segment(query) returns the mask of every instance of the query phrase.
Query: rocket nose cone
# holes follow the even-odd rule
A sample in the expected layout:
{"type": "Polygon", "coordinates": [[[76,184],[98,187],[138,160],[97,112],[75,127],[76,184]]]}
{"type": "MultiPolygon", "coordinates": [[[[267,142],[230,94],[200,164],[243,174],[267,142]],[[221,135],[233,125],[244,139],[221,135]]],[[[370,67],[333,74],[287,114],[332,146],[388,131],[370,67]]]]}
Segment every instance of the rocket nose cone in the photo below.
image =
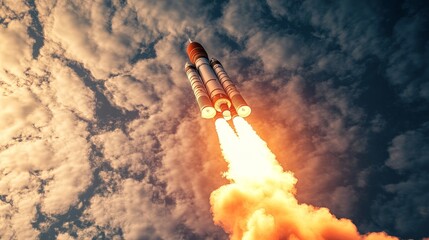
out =
{"type": "Polygon", "coordinates": [[[208,54],[207,53],[201,44],[197,42],[191,42],[193,43],[189,43],[187,47],[187,53],[190,60],[192,64],[195,64],[195,62],[198,58],[203,57],[208,58],[208,54]]]}
{"type": "Polygon", "coordinates": [[[213,58],[212,58],[210,60],[210,64],[213,68],[215,66],[213,65],[220,64],[220,63],[217,59],[213,58]]]}
{"type": "Polygon", "coordinates": [[[189,69],[193,69],[196,70],[195,66],[192,64],[188,62],[185,64],[185,69],[184,67],[186,73],[189,69]]]}

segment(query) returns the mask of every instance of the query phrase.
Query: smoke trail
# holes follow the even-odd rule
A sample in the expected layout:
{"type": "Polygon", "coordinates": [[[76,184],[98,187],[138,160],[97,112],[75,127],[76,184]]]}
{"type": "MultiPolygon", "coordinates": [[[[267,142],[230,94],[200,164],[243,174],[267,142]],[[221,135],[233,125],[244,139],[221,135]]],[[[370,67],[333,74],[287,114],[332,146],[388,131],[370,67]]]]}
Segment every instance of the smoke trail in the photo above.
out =
{"type": "Polygon", "coordinates": [[[229,233],[232,240],[241,239],[248,240],[289,239],[293,240],[304,239],[320,240],[325,239],[364,239],[368,240],[383,239],[398,239],[383,233],[372,233],[362,236],[358,232],[356,227],[349,219],[338,219],[330,213],[327,208],[318,208],[305,204],[299,204],[295,197],[295,185],[297,181],[291,172],[284,171],[267,145],[244,119],[236,116],[234,123],[238,136],[225,120],[219,118],[216,122],[216,127],[223,155],[228,164],[228,171],[223,175],[232,182],[212,192],[210,200],[215,223],[223,227],[225,231],[229,233]]]}

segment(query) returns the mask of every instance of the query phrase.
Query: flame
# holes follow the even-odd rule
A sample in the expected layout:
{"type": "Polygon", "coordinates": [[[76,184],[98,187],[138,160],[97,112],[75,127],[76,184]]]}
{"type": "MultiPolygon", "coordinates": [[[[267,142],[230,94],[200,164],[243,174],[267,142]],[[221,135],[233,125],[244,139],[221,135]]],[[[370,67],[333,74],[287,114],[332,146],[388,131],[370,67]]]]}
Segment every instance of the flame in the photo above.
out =
{"type": "Polygon", "coordinates": [[[364,239],[368,240],[377,239],[398,239],[383,233],[370,233],[361,237],[355,225],[349,219],[338,219],[330,213],[327,208],[318,208],[305,204],[300,204],[295,197],[295,185],[297,181],[292,172],[284,171],[267,145],[244,119],[236,116],[233,121],[237,134],[223,118],[217,119],[215,123],[223,155],[228,165],[228,171],[224,173],[225,177],[230,180],[229,184],[222,186],[211,194],[210,200],[212,208],[214,222],[223,227],[225,231],[229,233],[232,240],[283,239],[299,240],[297,239],[317,239],[364,239]]]}

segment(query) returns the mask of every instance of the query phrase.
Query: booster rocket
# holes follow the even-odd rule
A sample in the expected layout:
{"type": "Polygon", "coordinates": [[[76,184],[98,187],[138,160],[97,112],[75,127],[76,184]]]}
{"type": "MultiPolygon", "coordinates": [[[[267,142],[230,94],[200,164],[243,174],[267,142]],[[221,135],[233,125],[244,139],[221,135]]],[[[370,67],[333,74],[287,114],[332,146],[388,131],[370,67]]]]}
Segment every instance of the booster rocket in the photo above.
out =
{"type": "Polygon", "coordinates": [[[218,60],[213,58],[209,61],[207,52],[200,43],[189,40],[189,43],[187,47],[187,52],[190,62],[185,64],[185,71],[193,91],[201,113],[202,118],[210,119],[216,117],[222,117],[227,120],[229,120],[237,115],[242,117],[246,117],[250,115],[251,109],[246,102],[224,69],[222,65],[218,60]]]}

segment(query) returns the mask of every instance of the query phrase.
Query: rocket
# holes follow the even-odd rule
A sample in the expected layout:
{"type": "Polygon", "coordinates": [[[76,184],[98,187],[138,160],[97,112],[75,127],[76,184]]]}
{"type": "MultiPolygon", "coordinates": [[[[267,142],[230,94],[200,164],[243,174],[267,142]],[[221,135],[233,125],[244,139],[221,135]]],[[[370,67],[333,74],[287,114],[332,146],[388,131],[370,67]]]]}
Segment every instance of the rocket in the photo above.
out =
{"type": "Polygon", "coordinates": [[[189,43],[187,47],[187,54],[190,61],[185,64],[185,71],[193,91],[201,113],[201,117],[207,119],[223,117],[225,120],[229,120],[236,116],[245,117],[249,116],[251,112],[251,109],[246,102],[226,72],[222,65],[218,60],[213,58],[210,61],[207,53],[200,43],[189,40],[189,43]]]}

